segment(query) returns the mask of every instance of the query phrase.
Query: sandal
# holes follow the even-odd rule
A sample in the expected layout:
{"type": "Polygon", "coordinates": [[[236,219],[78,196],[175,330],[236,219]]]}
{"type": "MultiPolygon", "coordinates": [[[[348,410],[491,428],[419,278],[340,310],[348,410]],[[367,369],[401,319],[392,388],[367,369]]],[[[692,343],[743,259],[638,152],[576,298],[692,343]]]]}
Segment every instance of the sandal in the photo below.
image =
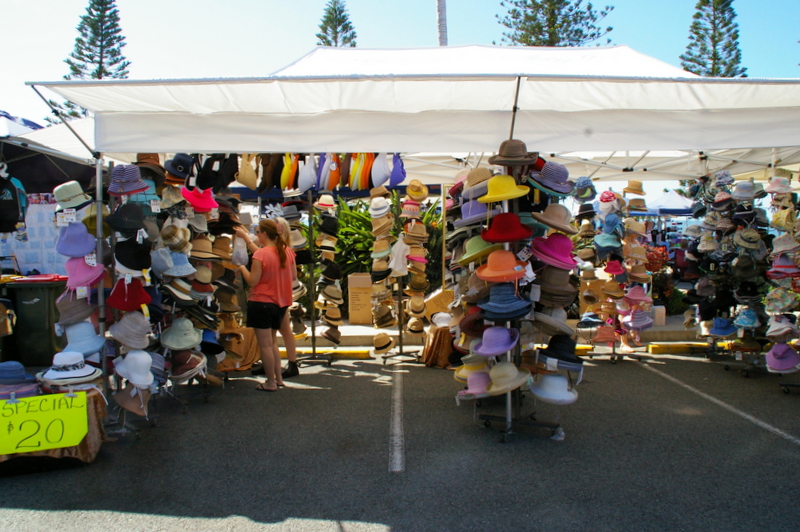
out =
{"type": "Polygon", "coordinates": [[[277,385],[273,388],[268,387],[266,382],[265,382],[258,384],[255,389],[258,391],[270,392],[274,392],[278,390],[277,385]]]}

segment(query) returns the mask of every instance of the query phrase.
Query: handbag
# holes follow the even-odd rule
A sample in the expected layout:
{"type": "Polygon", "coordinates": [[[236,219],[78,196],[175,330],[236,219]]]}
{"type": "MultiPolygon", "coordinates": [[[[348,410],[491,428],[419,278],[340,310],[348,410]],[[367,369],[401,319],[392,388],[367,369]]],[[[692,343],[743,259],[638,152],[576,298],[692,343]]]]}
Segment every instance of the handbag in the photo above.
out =
{"type": "Polygon", "coordinates": [[[244,239],[240,237],[236,237],[234,240],[231,261],[235,266],[240,266],[248,264],[247,243],[244,239]]]}
{"type": "Polygon", "coordinates": [[[253,162],[257,160],[257,154],[242,154],[240,164],[239,170],[235,175],[235,180],[252,190],[256,190],[258,177],[253,162]]]}

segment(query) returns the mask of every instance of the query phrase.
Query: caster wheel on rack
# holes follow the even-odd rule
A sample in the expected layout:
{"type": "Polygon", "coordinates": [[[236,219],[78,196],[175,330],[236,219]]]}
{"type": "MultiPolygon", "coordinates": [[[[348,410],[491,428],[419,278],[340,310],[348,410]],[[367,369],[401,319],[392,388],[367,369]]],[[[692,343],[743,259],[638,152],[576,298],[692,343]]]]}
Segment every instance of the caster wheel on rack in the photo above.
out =
{"type": "Polygon", "coordinates": [[[790,392],[789,388],[787,387],[783,387],[782,390],[784,394],[789,394],[790,392]]]}
{"type": "Polygon", "coordinates": [[[616,364],[617,362],[617,357],[612,357],[611,356],[610,361],[612,364],[616,364]]]}
{"type": "Polygon", "coordinates": [[[484,420],[483,423],[484,427],[489,428],[491,427],[491,422],[488,420],[484,420]]]}
{"type": "Polygon", "coordinates": [[[724,369],[725,371],[729,371],[730,370],[730,366],[728,365],[724,365],[724,369]]]}

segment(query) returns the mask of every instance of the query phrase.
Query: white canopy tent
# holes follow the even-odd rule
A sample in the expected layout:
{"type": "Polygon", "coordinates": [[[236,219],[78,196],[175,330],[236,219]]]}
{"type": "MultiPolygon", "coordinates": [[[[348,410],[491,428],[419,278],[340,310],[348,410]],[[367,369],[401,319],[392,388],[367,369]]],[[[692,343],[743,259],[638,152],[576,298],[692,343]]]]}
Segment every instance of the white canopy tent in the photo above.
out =
{"type": "Polygon", "coordinates": [[[800,80],[713,79],[696,77],[624,47],[590,48],[535,48],[467,46],[404,50],[319,49],[271,76],[251,79],[126,80],[35,82],[95,113],[95,147],[104,152],[392,152],[415,153],[493,152],[510,134],[515,97],[517,108],[513,137],[524,140],[530,149],[546,154],[590,151],[680,150],[690,152],[727,149],[769,149],[800,145],[800,80]]]}

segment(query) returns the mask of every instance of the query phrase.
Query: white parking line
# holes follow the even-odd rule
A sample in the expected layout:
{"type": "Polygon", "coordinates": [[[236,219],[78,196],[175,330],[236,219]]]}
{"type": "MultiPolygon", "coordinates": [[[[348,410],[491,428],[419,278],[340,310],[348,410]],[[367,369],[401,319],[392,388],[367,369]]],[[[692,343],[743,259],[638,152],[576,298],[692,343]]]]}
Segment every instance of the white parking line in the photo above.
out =
{"type": "Polygon", "coordinates": [[[769,424],[726,403],[687,384],[646,364],[641,364],[642,367],[680,386],[746,420],[758,426],[795,444],[800,445],[800,439],[797,438],[785,432],[774,426],[769,424]]]}
{"type": "Polygon", "coordinates": [[[404,457],[403,409],[403,371],[395,366],[392,368],[392,394],[391,409],[390,432],[390,450],[389,472],[398,473],[404,471],[405,462],[404,457]]]}

